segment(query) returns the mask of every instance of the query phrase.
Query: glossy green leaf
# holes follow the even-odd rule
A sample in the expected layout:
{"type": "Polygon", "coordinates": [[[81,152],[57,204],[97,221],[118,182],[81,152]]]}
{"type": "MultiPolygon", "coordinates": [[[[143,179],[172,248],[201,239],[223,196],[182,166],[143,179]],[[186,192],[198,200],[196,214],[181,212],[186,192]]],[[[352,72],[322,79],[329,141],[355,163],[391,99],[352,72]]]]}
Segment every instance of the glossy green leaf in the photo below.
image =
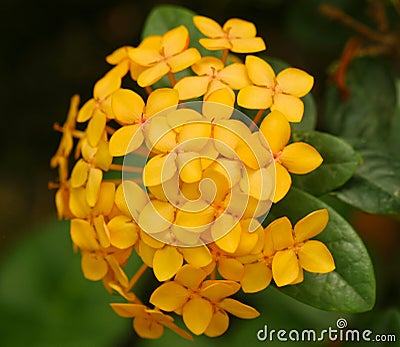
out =
{"type": "Polygon", "coordinates": [[[305,272],[304,282],[282,288],[282,291],[300,301],[324,310],[343,312],[362,312],[372,309],[375,301],[375,281],[373,267],[367,251],[363,243],[349,223],[345,220],[332,208],[320,200],[296,188],[292,188],[286,197],[271,209],[271,213],[274,217],[283,216],[288,216],[293,224],[309,213],[317,209],[326,208],[329,212],[329,222],[325,230],[315,238],[324,242],[331,252],[335,261],[336,268],[333,272],[326,274],[315,274],[305,272]]]}
{"type": "Polygon", "coordinates": [[[364,211],[372,213],[385,214],[400,213],[400,162],[392,155],[379,143],[364,143],[357,143],[357,149],[363,159],[363,163],[358,169],[353,177],[339,190],[332,193],[339,199],[364,211]]]}
{"type": "Polygon", "coordinates": [[[130,323],[114,314],[108,304],[114,300],[99,282],[95,283],[87,280],[83,277],[80,267],[80,256],[73,253],[67,222],[54,221],[37,230],[32,230],[30,235],[24,239],[19,239],[13,250],[1,255],[3,259],[0,267],[0,315],[2,319],[0,327],[1,346],[24,347],[46,347],[55,346],[64,347],[87,346],[115,346],[115,342],[123,339],[130,329],[130,323]]]}
{"type": "Polygon", "coordinates": [[[327,91],[326,96],[326,103],[325,122],[328,129],[332,133],[349,139],[354,138],[376,141],[386,142],[388,137],[392,120],[396,106],[396,92],[393,74],[388,67],[378,60],[370,57],[366,57],[356,59],[351,63],[346,74],[346,80],[350,95],[348,100],[344,101],[341,97],[336,86],[332,84],[327,91]]]}
{"type": "Polygon", "coordinates": [[[323,158],[323,162],[320,167],[308,174],[304,175],[292,175],[294,186],[304,190],[314,195],[321,195],[340,187],[351,178],[361,161],[361,157],[357,153],[350,144],[343,140],[330,134],[314,131],[307,132],[297,132],[292,135],[293,141],[303,141],[310,144],[316,148],[323,158]]]}

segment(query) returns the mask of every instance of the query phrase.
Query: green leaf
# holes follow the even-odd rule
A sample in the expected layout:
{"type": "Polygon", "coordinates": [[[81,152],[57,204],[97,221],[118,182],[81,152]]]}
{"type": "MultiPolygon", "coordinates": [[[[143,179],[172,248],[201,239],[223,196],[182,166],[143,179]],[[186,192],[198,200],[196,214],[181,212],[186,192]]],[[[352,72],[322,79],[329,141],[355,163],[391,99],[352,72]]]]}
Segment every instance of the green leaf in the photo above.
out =
{"type": "Polygon", "coordinates": [[[99,282],[95,283],[87,280],[83,277],[80,266],[80,256],[73,253],[67,223],[54,221],[38,229],[32,230],[29,236],[24,239],[19,239],[16,248],[6,254],[2,254],[2,262],[0,268],[0,315],[3,319],[0,328],[2,346],[23,347],[27,346],[36,347],[43,347],[57,346],[61,347],[84,346],[113,346],[126,333],[131,329],[129,320],[118,317],[111,309],[108,304],[114,300],[99,282]]]}
{"type": "Polygon", "coordinates": [[[345,202],[369,213],[386,214],[394,214],[400,212],[400,161],[397,160],[379,144],[375,144],[375,146],[371,143],[359,142],[356,147],[363,159],[363,163],[358,169],[353,177],[339,190],[332,193],[335,196],[345,202]]]}
{"type": "Polygon", "coordinates": [[[331,85],[327,91],[326,96],[326,103],[325,122],[328,129],[332,133],[349,139],[354,138],[376,141],[386,142],[388,138],[390,127],[396,106],[396,92],[393,74],[383,63],[376,59],[368,57],[356,59],[351,63],[346,75],[346,81],[351,95],[347,101],[343,101],[335,85],[331,85]]]}
{"type": "Polygon", "coordinates": [[[293,224],[312,211],[325,208],[329,211],[329,222],[325,230],[316,237],[328,247],[332,254],[337,268],[333,272],[326,274],[316,274],[305,272],[304,282],[282,288],[282,291],[300,301],[324,310],[342,312],[362,312],[372,309],[375,301],[375,281],[372,263],[363,243],[352,227],[332,208],[318,199],[296,188],[292,188],[286,197],[271,209],[273,217],[288,216],[293,224]]]}
{"type": "Polygon", "coordinates": [[[293,133],[292,137],[293,141],[303,141],[310,144],[316,148],[323,157],[323,162],[320,167],[308,174],[304,175],[292,175],[294,185],[314,195],[321,195],[331,191],[341,186],[350,179],[361,162],[361,158],[349,143],[343,140],[330,134],[313,131],[303,132],[293,133]]]}
{"type": "Polygon", "coordinates": [[[222,53],[219,51],[209,51],[199,44],[199,39],[205,36],[193,25],[193,16],[197,15],[195,12],[179,6],[171,5],[161,5],[156,7],[151,11],[146,20],[142,33],[142,39],[150,35],[161,35],[174,28],[183,25],[188,29],[190,37],[190,46],[198,49],[203,57],[211,55],[221,57],[222,53]]]}
{"type": "MultiPolygon", "coordinates": [[[[317,118],[317,110],[315,102],[313,95],[310,93],[303,97],[302,99],[304,103],[304,113],[302,121],[299,123],[291,123],[292,130],[293,132],[298,131],[303,131],[314,130],[316,126],[317,118]]],[[[260,57],[271,65],[275,72],[277,74],[284,69],[285,69],[291,66],[286,62],[277,58],[270,57],[265,55],[260,57]]]]}

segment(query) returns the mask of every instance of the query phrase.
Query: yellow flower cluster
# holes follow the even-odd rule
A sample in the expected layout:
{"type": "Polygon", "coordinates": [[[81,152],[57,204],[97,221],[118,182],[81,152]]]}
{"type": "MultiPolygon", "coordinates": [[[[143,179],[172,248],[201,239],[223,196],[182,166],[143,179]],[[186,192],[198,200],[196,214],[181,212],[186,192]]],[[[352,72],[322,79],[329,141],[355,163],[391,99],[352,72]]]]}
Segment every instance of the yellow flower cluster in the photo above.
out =
{"type": "Polygon", "coordinates": [[[313,87],[313,78],[305,72],[294,68],[288,68],[276,74],[267,62],[255,55],[246,55],[244,63],[231,53],[255,53],[266,49],[263,39],[256,36],[256,28],[252,23],[239,19],[230,19],[222,27],[210,18],[194,16],[194,25],[207,37],[200,40],[200,44],[210,51],[222,50],[221,59],[214,55],[202,57],[197,49],[189,47],[190,41],[188,29],[181,25],[161,35],[148,36],[136,47],[121,47],[105,59],[114,67],[94,85],[93,97],[79,108],[79,97],[74,95],[66,122],[54,128],[63,133],[59,148],[51,161],[51,167],[58,168],[59,181],[50,185],[57,188],[56,203],[59,218],[71,219],[70,234],[75,249],[81,253],[81,265],[84,276],[93,281],[102,280],[108,292],[116,292],[128,302],[110,304],[118,315],[133,319],[133,326],[138,335],[145,338],[159,338],[167,327],[183,337],[193,339],[189,332],[177,326],[171,313],[181,316],[188,330],[195,335],[219,336],[229,328],[229,314],[246,319],[255,318],[260,314],[253,308],[230,297],[241,290],[247,294],[265,290],[272,280],[279,287],[303,281],[303,271],[326,273],[335,270],[334,260],[324,244],[311,238],[323,231],[329,219],[327,210],[313,211],[293,226],[287,217],[281,217],[263,228],[262,223],[272,204],[284,198],[291,186],[291,174],[307,174],[322,164],[322,158],[315,148],[304,142],[290,143],[291,131],[290,122],[300,122],[304,112],[303,98],[313,87]],[[144,303],[134,292],[135,284],[150,267],[160,284],[150,295],[149,303],[144,303]],[[133,251],[142,259],[143,265],[132,275],[127,274],[126,265],[133,251]],[[146,92],[142,95],[122,86],[128,74],[146,92]],[[258,111],[253,123],[234,109],[235,105],[258,111]],[[171,85],[167,88],[156,88],[155,84],[166,75],[171,85]],[[70,175],[67,167],[75,144],[75,161],[70,175]],[[175,72],[186,71],[185,77],[176,80],[175,72]],[[262,119],[259,129],[255,125],[262,119]]]}

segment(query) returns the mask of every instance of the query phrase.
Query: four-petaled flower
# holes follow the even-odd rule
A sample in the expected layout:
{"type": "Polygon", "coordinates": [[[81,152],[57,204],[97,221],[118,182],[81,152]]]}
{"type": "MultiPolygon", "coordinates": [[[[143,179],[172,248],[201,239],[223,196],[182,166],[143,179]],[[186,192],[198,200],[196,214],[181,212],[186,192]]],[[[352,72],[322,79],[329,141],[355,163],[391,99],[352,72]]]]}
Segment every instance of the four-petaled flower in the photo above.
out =
{"type": "Polygon", "coordinates": [[[203,38],[199,40],[200,44],[208,50],[218,50],[227,49],[236,53],[253,53],[265,50],[266,48],[264,41],[261,37],[256,37],[256,26],[252,23],[241,19],[233,18],[228,20],[222,27],[215,21],[207,17],[201,16],[194,16],[193,20],[195,25],[207,38],[203,38]]]}
{"type": "Polygon", "coordinates": [[[159,46],[156,48],[138,47],[129,52],[130,58],[139,65],[146,67],[144,71],[140,73],[137,79],[137,83],[142,87],[150,86],[155,83],[170,72],[175,73],[184,70],[193,64],[201,58],[200,54],[196,48],[188,48],[189,42],[189,33],[186,27],[180,26],[169,31],[160,37],[159,46]]]}
{"type": "Polygon", "coordinates": [[[255,309],[236,300],[227,297],[233,295],[240,289],[240,285],[234,281],[218,280],[205,280],[207,274],[204,270],[188,265],[184,265],[178,272],[173,281],[164,283],[154,291],[150,298],[150,302],[155,306],[160,309],[167,312],[175,312],[183,316],[183,320],[188,329],[196,335],[205,334],[209,336],[218,336],[222,334],[227,330],[229,323],[229,317],[226,312],[230,313],[241,318],[247,319],[256,318],[259,314],[255,309]]]}
{"type": "Polygon", "coordinates": [[[335,264],[332,256],[328,248],[320,241],[310,239],[321,233],[325,228],[328,222],[329,216],[327,209],[320,209],[309,214],[297,222],[293,229],[291,223],[287,217],[282,217],[272,222],[266,229],[266,233],[271,233],[273,247],[276,252],[273,257],[272,264],[272,272],[275,283],[280,286],[296,283],[298,279],[302,280],[303,274],[303,269],[310,272],[319,273],[327,273],[335,270],[335,264]]]}
{"type": "Polygon", "coordinates": [[[300,98],[306,95],[311,89],[314,82],[313,77],[301,70],[296,68],[287,68],[283,70],[276,75],[271,66],[264,60],[255,56],[246,56],[245,63],[249,77],[253,84],[240,90],[237,100],[240,106],[250,109],[266,109],[277,110],[284,114],[289,122],[301,122],[304,111],[304,106],[303,102],[300,98]]]}

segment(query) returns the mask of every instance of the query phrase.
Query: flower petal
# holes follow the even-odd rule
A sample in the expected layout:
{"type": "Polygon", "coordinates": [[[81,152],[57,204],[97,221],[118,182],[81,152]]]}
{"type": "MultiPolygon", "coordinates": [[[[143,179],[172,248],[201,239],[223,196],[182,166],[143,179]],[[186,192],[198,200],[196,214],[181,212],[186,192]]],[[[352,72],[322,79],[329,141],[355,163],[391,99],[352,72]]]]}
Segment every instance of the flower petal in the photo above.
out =
{"type": "Polygon", "coordinates": [[[273,153],[279,153],[285,146],[289,141],[291,134],[291,128],[289,123],[286,118],[281,112],[277,111],[273,111],[266,116],[262,122],[260,126],[260,130],[264,136],[268,143],[273,153]]]}
{"type": "Polygon", "coordinates": [[[189,43],[189,34],[188,30],[185,26],[181,25],[167,32],[162,36],[161,45],[161,49],[165,57],[169,57],[179,53],[186,49],[189,43]]]}
{"type": "Polygon", "coordinates": [[[82,186],[86,183],[89,172],[89,166],[88,164],[85,160],[81,159],[76,162],[76,163],[73,168],[71,174],[71,187],[73,188],[77,188],[82,186]]]}
{"type": "Polygon", "coordinates": [[[297,97],[302,97],[309,93],[312,88],[314,82],[314,78],[306,72],[299,69],[293,68],[287,68],[282,71],[278,74],[276,79],[279,86],[284,93],[293,95],[297,97]]]}
{"type": "Polygon", "coordinates": [[[209,280],[204,282],[203,283],[201,293],[202,296],[208,299],[212,302],[218,302],[225,298],[234,294],[239,291],[240,285],[234,281],[218,280],[209,280]]]}
{"type": "Polygon", "coordinates": [[[169,245],[162,248],[157,250],[154,255],[153,262],[153,268],[154,274],[159,281],[165,281],[173,277],[182,266],[183,262],[183,258],[182,253],[178,252],[177,248],[169,245]]]}
{"type": "Polygon", "coordinates": [[[275,94],[274,99],[273,105],[271,107],[271,111],[277,110],[281,112],[287,118],[289,122],[301,122],[304,112],[304,104],[302,100],[295,96],[284,94],[275,94]]]}
{"type": "Polygon", "coordinates": [[[242,230],[241,225],[235,218],[228,214],[223,214],[214,222],[211,228],[211,232],[213,240],[215,240],[215,244],[221,249],[226,252],[230,253],[234,253],[237,249],[239,245],[241,237],[242,230]]]}
{"type": "Polygon", "coordinates": [[[208,50],[215,50],[230,49],[232,46],[230,42],[227,38],[202,38],[198,41],[202,46],[208,50]]]}
{"type": "Polygon", "coordinates": [[[302,142],[297,142],[289,145],[284,148],[280,157],[281,162],[283,166],[287,168],[289,172],[297,174],[305,174],[310,172],[314,170],[319,166],[320,166],[323,160],[321,156],[317,150],[309,144],[302,142]]]}
{"type": "Polygon", "coordinates": [[[215,312],[214,313],[209,324],[207,328],[204,332],[204,334],[210,337],[216,337],[221,335],[225,333],[229,326],[229,318],[228,314],[224,311],[223,310],[219,310],[215,312]]]}
{"type": "Polygon", "coordinates": [[[231,314],[243,319],[251,319],[255,318],[259,316],[259,312],[255,309],[250,306],[244,304],[234,299],[228,298],[227,298],[223,300],[219,306],[231,314]]]}
{"type": "Polygon", "coordinates": [[[218,263],[218,271],[222,277],[229,280],[238,281],[242,278],[244,270],[243,264],[236,259],[235,258],[221,257],[218,263]]]}
{"type": "Polygon", "coordinates": [[[256,86],[247,86],[240,90],[237,97],[237,101],[238,105],[250,109],[265,109],[269,108],[272,104],[272,91],[268,88],[256,86]]]}
{"type": "Polygon", "coordinates": [[[98,143],[100,139],[104,134],[104,132],[106,124],[106,115],[102,112],[96,112],[89,122],[86,130],[87,138],[87,139],[89,143],[92,147],[97,147],[98,143]]]}
{"type": "Polygon", "coordinates": [[[223,69],[224,67],[224,63],[219,58],[211,56],[207,56],[202,58],[192,66],[192,70],[199,76],[211,74],[215,71],[219,71],[223,69]]]}
{"type": "Polygon", "coordinates": [[[186,152],[180,153],[177,157],[178,167],[179,173],[179,177],[183,182],[188,183],[192,183],[200,181],[202,177],[202,170],[201,159],[196,153],[192,152],[186,152]]]}
{"type": "Polygon", "coordinates": [[[266,46],[264,40],[260,37],[254,37],[252,38],[245,38],[231,39],[230,42],[232,46],[231,51],[237,53],[253,53],[262,51],[266,49],[266,46]]]}
{"type": "Polygon", "coordinates": [[[178,91],[180,100],[185,100],[199,97],[205,94],[207,91],[210,80],[209,76],[189,76],[183,78],[178,81],[174,87],[178,91]]]}
{"type": "Polygon", "coordinates": [[[204,280],[206,278],[207,274],[205,271],[199,268],[189,264],[187,264],[182,267],[178,271],[174,280],[178,283],[185,287],[193,290],[197,289],[204,280]]]}
{"type": "Polygon", "coordinates": [[[146,232],[150,234],[154,234],[166,230],[171,224],[174,219],[175,209],[170,203],[161,201],[153,200],[148,203],[143,209],[140,213],[138,221],[139,226],[146,232]]]}
{"type": "Polygon", "coordinates": [[[145,186],[156,186],[171,179],[175,174],[177,169],[176,164],[171,155],[166,155],[160,154],[162,155],[157,155],[153,157],[147,162],[145,167],[143,171],[143,182],[145,186]]]}
{"type": "Polygon", "coordinates": [[[193,19],[194,24],[201,33],[208,37],[213,38],[224,36],[225,34],[220,25],[214,20],[210,18],[203,16],[194,16],[193,19]]]}
{"type": "Polygon", "coordinates": [[[83,252],[81,260],[81,266],[84,277],[90,280],[95,281],[100,280],[106,276],[108,269],[108,265],[106,261],[101,257],[93,253],[83,252]]]}
{"type": "Polygon", "coordinates": [[[262,86],[269,88],[275,88],[275,73],[270,64],[269,64],[264,60],[255,56],[250,55],[246,57],[245,64],[247,69],[248,75],[250,79],[255,85],[262,86]]]}
{"type": "Polygon", "coordinates": [[[171,72],[175,73],[184,70],[192,65],[202,58],[199,52],[196,48],[190,48],[168,59],[168,64],[171,68],[171,72]]]}
{"type": "Polygon", "coordinates": [[[294,227],[295,240],[298,242],[301,242],[312,238],[322,232],[325,228],[329,220],[329,212],[325,209],[321,209],[313,212],[309,214],[297,222],[294,227]]]}
{"type": "Polygon", "coordinates": [[[132,124],[140,119],[142,115],[144,107],[144,102],[142,98],[136,93],[129,89],[118,89],[112,96],[112,109],[116,119],[126,124],[132,124]]]}
{"type": "Polygon", "coordinates": [[[202,108],[203,114],[206,118],[210,120],[214,120],[229,119],[234,111],[235,95],[230,88],[223,88],[214,91],[207,95],[207,96],[204,100],[202,108]]]}
{"type": "Polygon", "coordinates": [[[87,216],[91,211],[91,209],[87,202],[86,197],[86,191],[84,187],[81,187],[77,188],[72,188],[69,200],[69,208],[73,215],[79,218],[86,218],[87,216]]]}
{"type": "Polygon", "coordinates": [[[121,317],[126,318],[131,318],[142,315],[144,314],[146,307],[145,305],[139,304],[134,304],[128,303],[130,304],[122,303],[112,303],[110,305],[114,312],[121,317]]]}
{"type": "Polygon", "coordinates": [[[149,300],[150,303],[164,311],[170,312],[176,310],[180,308],[185,304],[189,297],[189,293],[186,288],[185,288],[176,282],[173,281],[164,283],[157,288],[152,294],[149,300]]]}
{"type": "Polygon", "coordinates": [[[99,243],[102,248],[106,248],[110,246],[110,234],[106,224],[104,220],[104,216],[101,214],[95,218],[94,219],[93,223],[96,231],[97,237],[99,243]]]}
{"type": "Polygon", "coordinates": [[[256,29],[255,25],[251,22],[241,19],[236,18],[232,18],[228,20],[227,20],[223,26],[223,28],[224,32],[229,34],[230,37],[236,37],[240,38],[245,37],[245,38],[250,37],[254,37],[256,34],[256,29]]]}
{"type": "Polygon", "coordinates": [[[276,253],[273,258],[272,265],[272,271],[274,280],[277,286],[279,287],[287,285],[294,281],[297,277],[299,272],[299,263],[295,253],[293,250],[284,250],[276,253]]]}
{"type": "Polygon", "coordinates": [[[95,250],[99,249],[99,245],[96,238],[96,234],[94,229],[92,225],[88,221],[80,219],[72,219],[70,227],[70,233],[73,243],[81,249],[86,250],[95,250]]]}
{"type": "Polygon", "coordinates": [[[97,168],[91,168],[89,171],[88,178],[86,186],[86,198],[87,202],[90,207],[94,207],[98,200],[101,184],[103,177],[103,171],[97,168]]]}
{"type": "Polygon", "coordinates": [[[228,85],[233,89],[241,89],[251,84],[251,82],[249,79],[245,65],[240,63],[236,63],[229,65],[220,71],[219,70],[218,76],[222,81],[228,85]]]}
{"type": "Polygon", "coordinates": [[[93,114],[94,110],[96,106],[96,101],[93,97],[92,99],[89,99],[80,109],[77,116],[77,122],[85,122],[91,118],[93,114]]]}
{"type": "Polygon", "coordinates": [[[115,217],[111,219],[107,225],[110,232],[110,240],[111,244],[117,248],[121,249],[125,249],[131,247],[137,242],[139,229],[137,225],[129,218],[125,216],[121,215],[115,217]]]}
{"type": "Polygon", "coordinates": [[[119,75],[115,73],[110,72],[104,75],[101,79],[97,81],[94,87],[93,94],[95,99],[98,100],[103,100],[108,96],[109,96],[114,92],[120,88],[121,84],[121,79],[119,75]]]}
{"type": "Polygon", "coordinates": [[[140,338],[157,339],[159,338],[163,335],[164,331],[164,326],[161,324],[145,316],[139,316],[134,319],[133,324],[134,329],[140,338]]]}
{"type": "Polygon", "coordinates": [[[248,293],[255,293],[260,291],[266,288],[270,284],[272,277],[272,272],[270,268],[266,264],[259,262],[251,264],[244,264],[244,272],[243,277],[240,282],[242,287],[243,292],[248,293]]]}
{"type": "Polygon", "coordinates": [[[184,323],[191,332],[197,335],[203,334],[210,323],[213,313],[213,309],[211,304],[209,301],[199,297],[195,297],[187,302],[183,307],[182,315],[184,323]]]}
{"type": "Polygon", "coordinates": [[[194,247],[184,247],[180,249],[180,250],[184,257],[187,262],[195,267],[199,267],[198,268],[206,266],[210,264],[213,258],[212,257],[210,251],[208,247],[204,245],[200,246],[194,247]]]}
{"type": "Polygon", "coordinates": [[[283,199],[285,195],[286,195],[290,188],[292,183],[291,177],[286,168],[281,165],[281,164],[277,162],[275,163],[276,177],[275,175],[276,183],[276,187],[273,202],[276,203],[282,199],[283,199]]]}
{"type": "Polygon", "coordinates": [[[166,64],[168,63],[162,61],[162,62],[157,63],[143,71],[138,77],[137,82],[140,87],[143,87],[150,86],[158,81],[165,75],[170,71],[170,67],[166,64]]]}
{"type": "Polygon", "coordinates": [[[129,56],[133,61],[142,66],[147,66],[145,67],[151,66],[162,60],[163,58],[158,49],[154,47],[155,48],[147,47],[137,47],[139,48],[135,48],[129,52],[129,56]]]}
{"type": "Polygon", "coordinates": [[[290,220],[286,217],[282,217],[277,219],[270,223],[266,229],[267,231],[271,232],[272,241],[274,250],[278,250],[279,251],[293,246],[294,242],[292,231],[292,226],[290,220]]]}
{"type": "Polygon", "coordinates": [[[149,118],[160,113],[162,111],[166,110],[171,111],[176,108],[179,101],[179,96],[177,91],[173,89],[167,88],[162,88],[155,90],[149,95],[146,106],[146,118],[149,118]]]}
{"type": "Polygon", "coordinates": [[[333,271],[335,268],[335,264],[332,256],[329,250],[322,242],[315,240],[311,240],[306,242],[300,249],[298,253],[300,264],[306,271],[317,273],[327,273],[333,271]]]}
{"type": "Polygon", "coordinates": [[[119,129],[114,133],[110,139],[109,151],[112,156],[122,156],[126,154],[136,150],[142,144],[143,140],[143,134],[140,127],[140,124],[133,124],[135,125],[124,126],[119,129]]]}

